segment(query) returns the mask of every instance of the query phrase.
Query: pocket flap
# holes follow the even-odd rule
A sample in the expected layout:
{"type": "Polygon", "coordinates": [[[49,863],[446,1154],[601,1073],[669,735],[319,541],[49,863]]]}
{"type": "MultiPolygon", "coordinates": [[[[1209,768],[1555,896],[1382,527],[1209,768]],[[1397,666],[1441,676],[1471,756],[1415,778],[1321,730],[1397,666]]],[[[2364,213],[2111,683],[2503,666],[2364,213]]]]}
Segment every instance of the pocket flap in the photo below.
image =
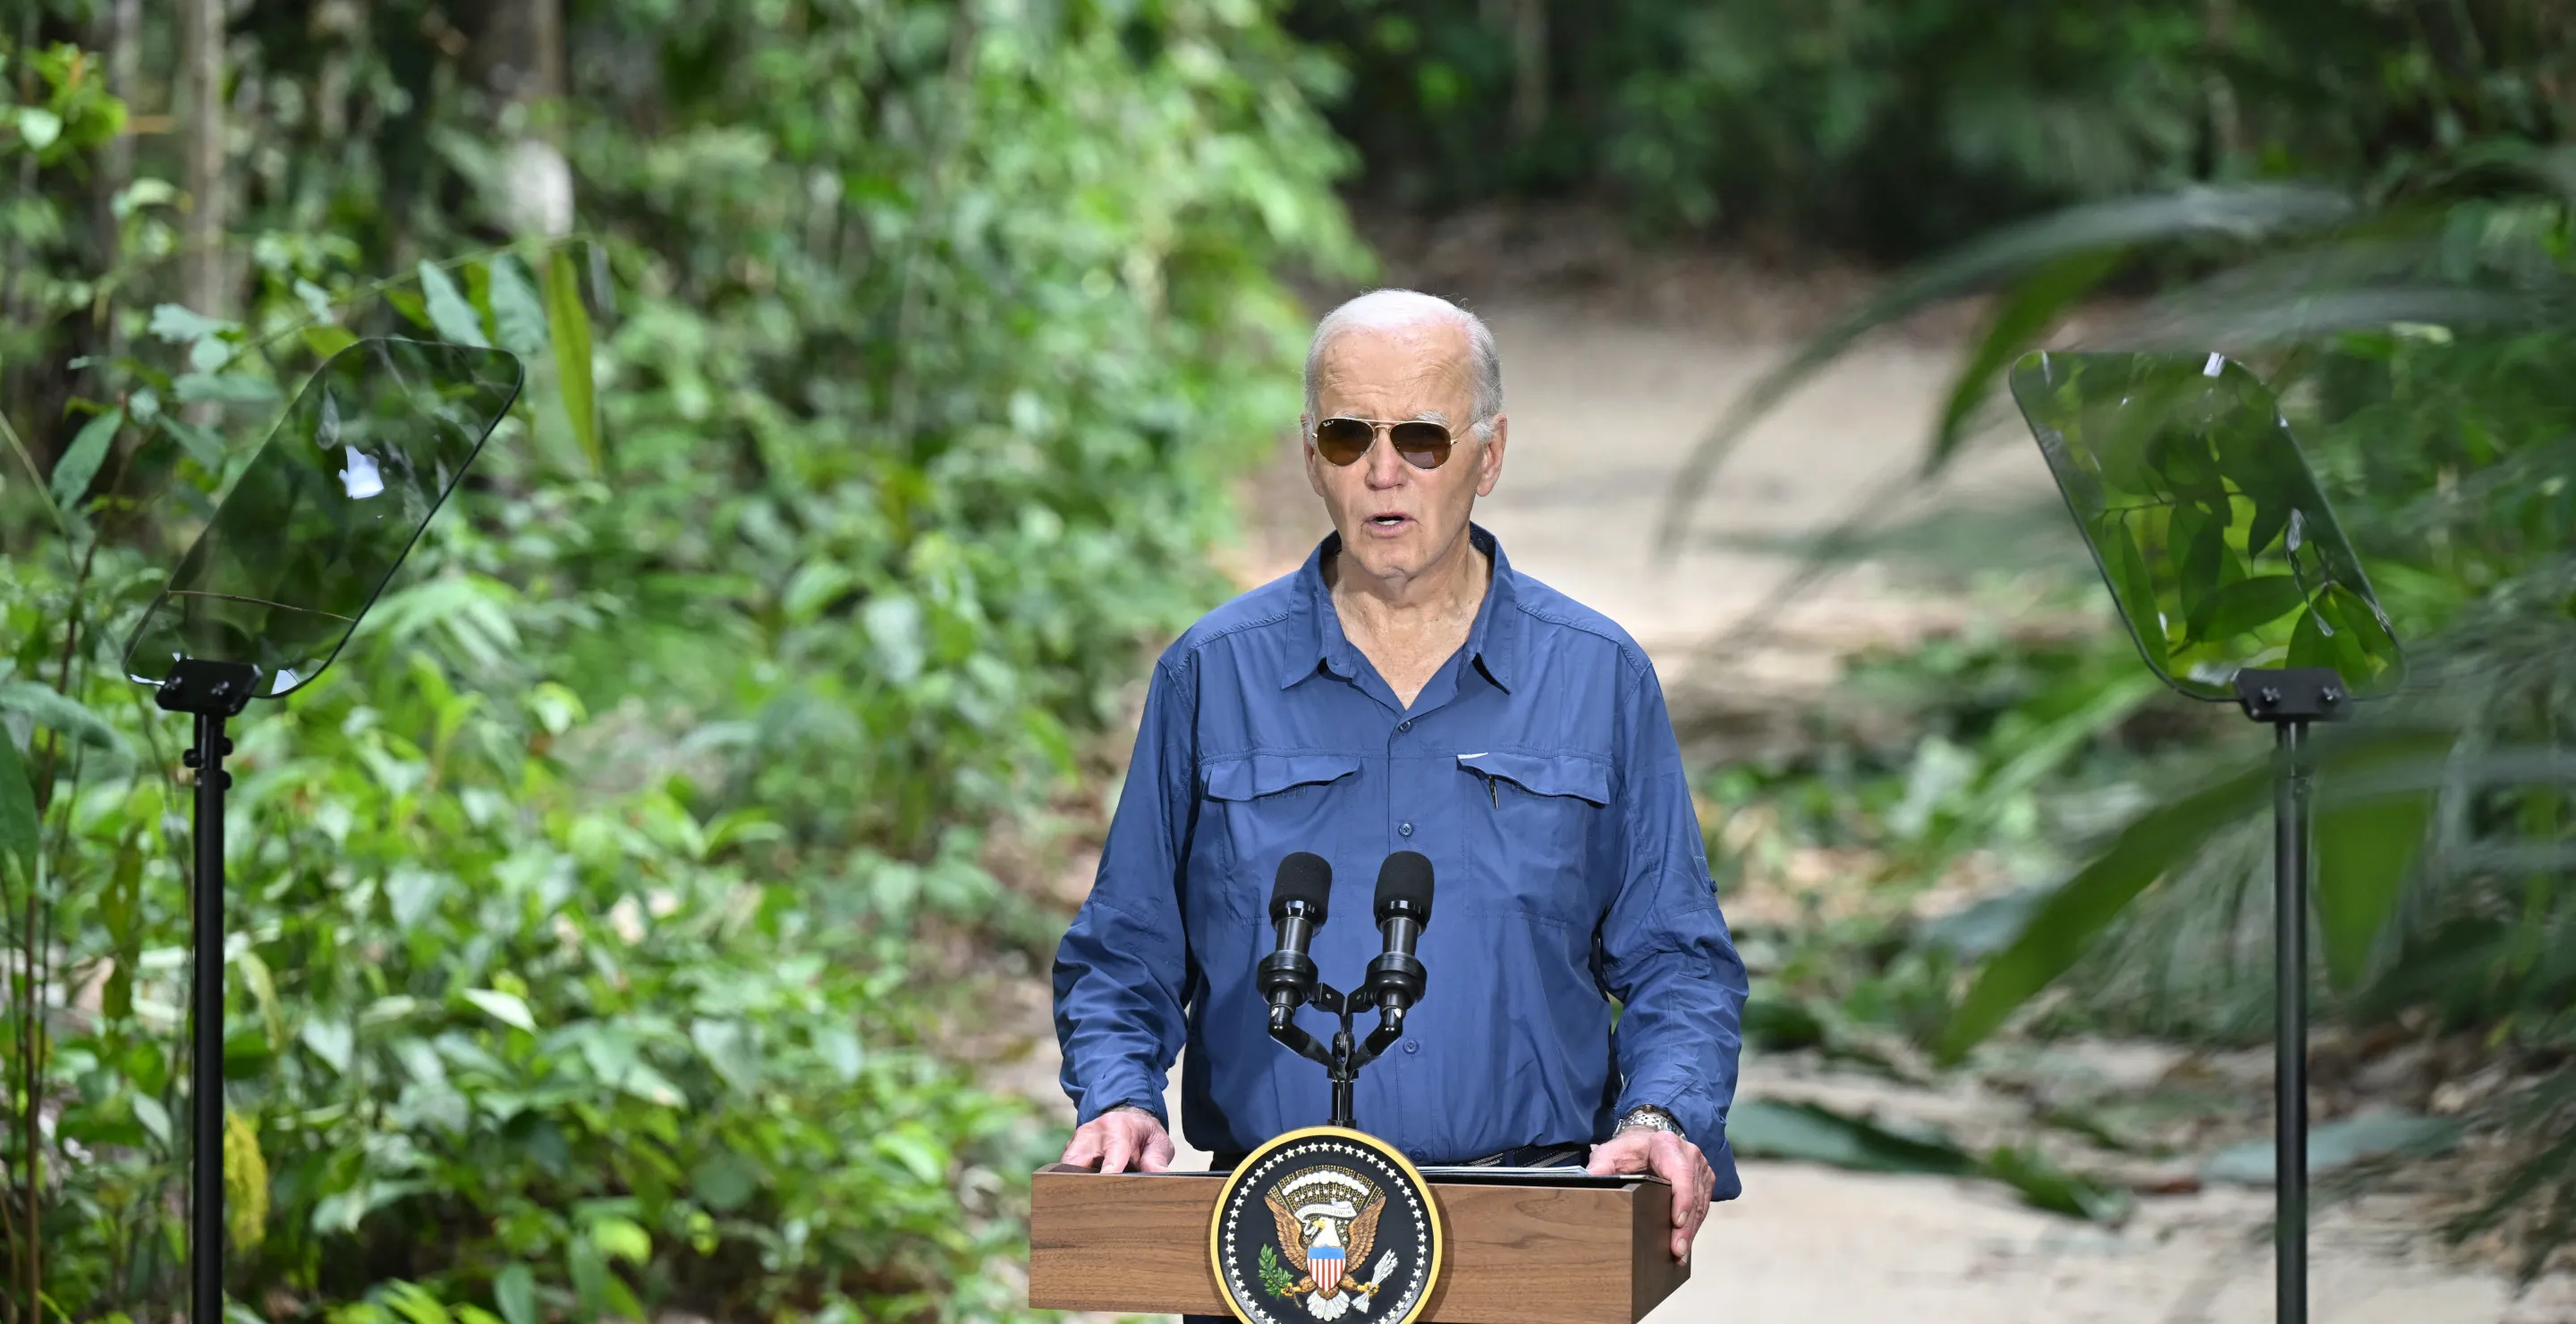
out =
{"type": "Polygon", "coordinates": [[[1609,768],[1605,762],[1582,754],[1535,754],[1496,751],[1458,755],[1459,766],[1486,777],[1510,781],[1537,795],[1577,797],[1601,806],[1609,803],[1609,768]]]}
{"type": "Polygon", "coordinates": [[[1205,761],[1206,795],[1217,800],[1246,801],[1305,785],[1332,782],[1359,770],[1360,760],[1357,756],[1328,754],[1253,754],[1205,761]]]}

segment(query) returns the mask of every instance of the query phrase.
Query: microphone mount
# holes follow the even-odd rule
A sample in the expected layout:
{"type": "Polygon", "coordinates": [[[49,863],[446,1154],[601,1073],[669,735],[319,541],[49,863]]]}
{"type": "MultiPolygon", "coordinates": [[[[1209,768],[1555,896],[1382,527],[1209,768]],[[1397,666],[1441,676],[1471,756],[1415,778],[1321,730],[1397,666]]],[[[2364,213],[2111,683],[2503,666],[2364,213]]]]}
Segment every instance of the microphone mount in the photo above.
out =
{"type": "Polygon", "coordinates": [[[1326,1068],[1332,1089],[1331,1125],[1354,1130],[1354,1088],[1360,1070],[1378,1058],[1401,1037],[1408,1006],[1380,1004],[1376,989],[1362,987],[1347,995],[1318,980],[1306,1000],[1340,1020],[1329,1047],[1295,1022],[1296,1004],[1271,1006],[1267,1028],[1272,1039],[1326,1068]],[[1379,1013],[1379,1022],[1364,1040],[1355,1039],[1354,1017],[1373,1009],[1379,1013]]]}

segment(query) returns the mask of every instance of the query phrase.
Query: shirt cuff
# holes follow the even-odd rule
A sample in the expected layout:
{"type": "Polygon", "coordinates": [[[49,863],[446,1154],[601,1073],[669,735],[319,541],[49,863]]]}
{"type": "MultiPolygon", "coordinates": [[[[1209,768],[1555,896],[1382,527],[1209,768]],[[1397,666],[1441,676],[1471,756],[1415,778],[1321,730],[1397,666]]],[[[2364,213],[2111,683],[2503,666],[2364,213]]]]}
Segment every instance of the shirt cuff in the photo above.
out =
{"type": "Polygon", "coordinates": [[[1148,1112],[1168,1131],[1169,1127],[1161,1090],[1153,1087],[1140,1075],[1125,1083],[1113,1083],[1105,1087],[1086,1089],[1077,1108],[1077,1125],[1085,1124],[1122,1105],[1132,1105],[1148,1112]]]}
{"type": "Polygon", "coordinates": [[[1654,1107],[1671,1116],[1687,1140],[1708,1152],[1723,1140],[1723,1123],[1706,1089],[1695,1082],[1669,1078],[1633,1081],[1623,1088],[1612,1113],[1613,1123],[1638,1107],[1654,1107]]]}

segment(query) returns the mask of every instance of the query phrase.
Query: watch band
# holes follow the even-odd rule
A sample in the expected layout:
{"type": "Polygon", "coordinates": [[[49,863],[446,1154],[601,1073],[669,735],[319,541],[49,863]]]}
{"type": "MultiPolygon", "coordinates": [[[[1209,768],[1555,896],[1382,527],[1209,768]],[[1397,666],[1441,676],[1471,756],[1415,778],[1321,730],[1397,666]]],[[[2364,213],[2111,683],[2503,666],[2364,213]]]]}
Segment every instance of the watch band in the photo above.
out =
{"type": "Polygon", "coordinates": [[[1645,1129],[1661,1131],[1679,1138],[1686,1138],[1676,1120],[1666,1110],[1650,1105],[1642,1105],[1632,1109],[1621,1118],[1613,1134],[1634,1129],[1645,1129]]]}

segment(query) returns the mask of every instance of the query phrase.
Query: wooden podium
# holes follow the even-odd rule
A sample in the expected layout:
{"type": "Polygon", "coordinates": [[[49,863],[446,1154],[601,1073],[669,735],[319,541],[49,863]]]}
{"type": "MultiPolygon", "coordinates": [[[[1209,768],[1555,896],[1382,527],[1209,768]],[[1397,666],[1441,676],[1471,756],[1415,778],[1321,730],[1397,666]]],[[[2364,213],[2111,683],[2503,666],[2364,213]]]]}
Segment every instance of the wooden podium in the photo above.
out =
{"type": "MultiPolygon", "coordinates": [[[[1644,1175],[1613,1185],[1481,1184],[1471,1177],[1430,1177],[1446,1247],[1444,1267],[1418,1324],[1635,1324],[1688,1278],[1688,1269],[1670,1258],[1670,1187],[1644,1175]]],[[[1226,1173],[1101,1174],[1059,1164],[1040,1169],[1033,1178],[1029,1302],[1032,1308],[1228,1316],[1210,1259],[1208,1235],[1226,1173]]]]}

